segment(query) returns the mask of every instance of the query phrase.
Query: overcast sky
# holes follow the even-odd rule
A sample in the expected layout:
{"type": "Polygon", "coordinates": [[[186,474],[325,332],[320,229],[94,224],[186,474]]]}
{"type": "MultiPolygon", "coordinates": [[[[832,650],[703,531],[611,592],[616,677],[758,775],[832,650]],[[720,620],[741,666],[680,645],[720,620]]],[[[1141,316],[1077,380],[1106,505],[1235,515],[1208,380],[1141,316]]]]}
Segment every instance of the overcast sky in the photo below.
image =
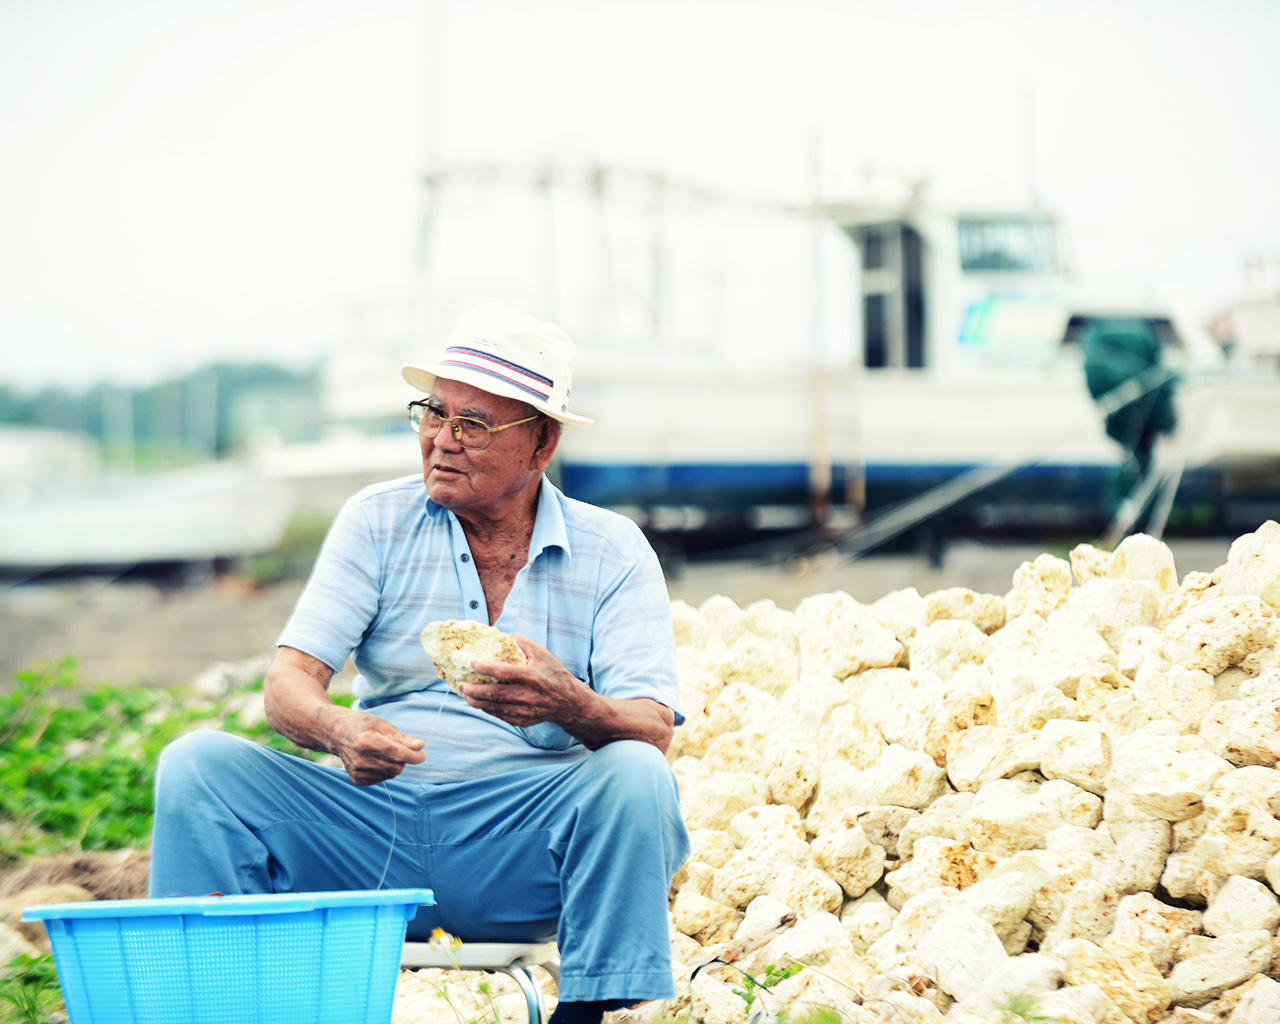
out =
{"type": "MultiPolygon", "coordinates": [[[[1058,2],[807,0],[765,3],[740,0],[542,0],[5,0],[0,5],[0,338],[4,382],[23,384],[156,379],[211,359],[268,358],[304,363],[360,329],[361,312],[396,302],[421,285],[422,172],[429,159],[511,165],[574,159],[663,171],[733,193],[803,200],[811,194],[814,140],[820,140],[825,189],[857,189],[867,165],[928,179],[935,199],[952,205],[1023,204],[1033,189],[1065,221],[1083,283],[1103,294],[1177,301],[1204,318],[1240,289],[1244,256],[1280,250],[1280,59],[1280,5],[1271,0],[1062,0],[1058,2]]],[[[465,193],[441,214],[455,226],[438,232],[432,273],[454,276],[478,296],[492,273],[512,295],[512,263],[491,257],[500,245],[539,280],[535,214],[511,214],[497,233],[457,229],[490,209],[488,199],[465,193]]],[[[723,288],[725,303],[747,292],[775,330],[806,323],[803,288],[723,288]]],[[[581,282],[561,274],[561,302],[572,309],[581,282]]],[[[591,250],[592,241],[560,228],[561,248],[591,250]]],[[[741,251],[723,273],[751,276],[741,251]]],[[[723,323],[755,321],[729,311],[723,323]]]]}

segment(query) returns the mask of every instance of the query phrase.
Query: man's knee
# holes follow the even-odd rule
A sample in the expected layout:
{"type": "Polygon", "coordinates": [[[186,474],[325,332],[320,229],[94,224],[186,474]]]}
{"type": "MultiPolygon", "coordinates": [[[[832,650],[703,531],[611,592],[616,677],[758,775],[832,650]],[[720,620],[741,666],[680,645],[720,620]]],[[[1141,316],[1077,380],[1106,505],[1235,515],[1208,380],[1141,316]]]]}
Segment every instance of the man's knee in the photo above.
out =
{"type": "Polygon", "coordinates": [[[609,770],[625,775],[632,772],[647,776],[655,774],[666,775],[670,773],[669,765],[661,752],[652,744],[637,740],[619,740],[603,746],[593,752],[592,758],[600,761],[602,766],[609,770]]]}
{"type": "Polygon", "coordinates": [[[662,753],[651,744],[642,741],[620,740],[606,745],[593,752],[589,760],[596,775],[609,790],[612,798],[625,802],[633,798],[650,801],[656,797],[678,804],[678,790],[670,767],[662,753]]]}
{"type": "Polygon", "coordinates": [[[662,752],[652,745],[641,741],[624,740],[611,743],[595,751],[587,761],[592,762],[598,788],[579,810],[589,820],[609,823],[607,827],[621,829],[633,844],[639,835],[646,835],[657,846],[649,845],[649,849],[659,849],[668,881],[688,854],[689,841],[679,803],[679,792],[673,773],[662,752]]]}
{"type": "Polygon", "coordinates": [[[252,759],[255,745],[239,737],[214,730],[196,730],[180,737],[166,746],[159,758],[156,781],[158,791],[163,792],[185,788],[191,784],[225,777],[238,771],[238,766],[252,759]]]}

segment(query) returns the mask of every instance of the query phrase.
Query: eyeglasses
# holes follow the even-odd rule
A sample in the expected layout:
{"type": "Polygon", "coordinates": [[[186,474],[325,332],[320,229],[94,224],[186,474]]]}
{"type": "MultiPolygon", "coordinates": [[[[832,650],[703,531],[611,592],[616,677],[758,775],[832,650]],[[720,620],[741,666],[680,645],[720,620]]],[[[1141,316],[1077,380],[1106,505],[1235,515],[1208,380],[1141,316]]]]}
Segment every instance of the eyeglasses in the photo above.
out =
{"type": "Polygon", "coordinates": [[[438,410],[426,402],[419,400],[408,403],[410,422],[416,432],[425,438],[435,438],[446,423],[450,425],[454,439],[465,449],[482,450],[488,446],[491,435],[511,427],[538,419],[539,414],[497,426],[491,426],[475,418],[464,416],[445,417],[438,410]]]}

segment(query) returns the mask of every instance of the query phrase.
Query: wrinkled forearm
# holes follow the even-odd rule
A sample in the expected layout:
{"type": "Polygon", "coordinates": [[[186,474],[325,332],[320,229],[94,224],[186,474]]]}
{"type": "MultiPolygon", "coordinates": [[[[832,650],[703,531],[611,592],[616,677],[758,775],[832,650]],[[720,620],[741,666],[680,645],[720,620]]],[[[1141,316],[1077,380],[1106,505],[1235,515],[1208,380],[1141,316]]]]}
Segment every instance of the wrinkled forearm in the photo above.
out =
{"type": "Polygon", "coordinates": [[[268,721],[277,732],[303,747],[337,755],[354,784],[371,785],[398,776],[407,764],[420,764],[425,760],[423,740],[405,734],[379,716],[335,705],[327,692],[333,669],[293,648],[282,647],[266,677],[265,702],[268,721]]]}
{"type": "Polygon", "coordinates": [[[311,671],[278,657],[267,673],[264,687],[265,709],[269,724],[279,733],[305,749],[334,753],[334,726],[337,718],[350,712],[332,702],[327,689],[328,678],[322,678],[323,673],[311,671]]]}

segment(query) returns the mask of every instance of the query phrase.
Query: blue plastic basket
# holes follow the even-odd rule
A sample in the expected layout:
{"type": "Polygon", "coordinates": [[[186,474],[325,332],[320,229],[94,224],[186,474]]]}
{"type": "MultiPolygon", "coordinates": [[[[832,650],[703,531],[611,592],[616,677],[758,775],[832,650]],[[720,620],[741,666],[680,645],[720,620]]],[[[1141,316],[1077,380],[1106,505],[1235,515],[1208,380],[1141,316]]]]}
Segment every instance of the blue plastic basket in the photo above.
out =
{"type": "Polygon", "coordinates": [[[427,888],[47,904],[26,908],[24,919],[45,922],[71,1024],[386,1024],[390,1019],[406,927],[419,905],[435,903],[427,888]]]}

